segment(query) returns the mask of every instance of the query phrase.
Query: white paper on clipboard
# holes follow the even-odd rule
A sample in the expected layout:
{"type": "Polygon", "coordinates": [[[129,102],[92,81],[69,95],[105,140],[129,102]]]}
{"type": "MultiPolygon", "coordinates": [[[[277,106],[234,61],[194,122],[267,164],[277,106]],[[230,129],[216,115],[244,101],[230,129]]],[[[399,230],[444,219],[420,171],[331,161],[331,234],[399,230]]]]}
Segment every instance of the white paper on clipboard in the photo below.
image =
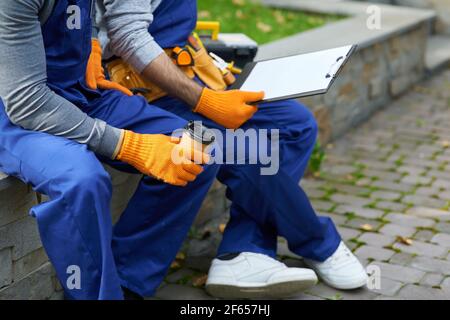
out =
{"type": "Polygon", "coordinates": [[[336,48],[315,52],[268,60],[255,62],[245,67],[243,73],[233,88],[245,91],[265,91],[265,97],[263,101],[266,102],[326,93],[337,75],[356,48],[353,44],[336,48]]]}

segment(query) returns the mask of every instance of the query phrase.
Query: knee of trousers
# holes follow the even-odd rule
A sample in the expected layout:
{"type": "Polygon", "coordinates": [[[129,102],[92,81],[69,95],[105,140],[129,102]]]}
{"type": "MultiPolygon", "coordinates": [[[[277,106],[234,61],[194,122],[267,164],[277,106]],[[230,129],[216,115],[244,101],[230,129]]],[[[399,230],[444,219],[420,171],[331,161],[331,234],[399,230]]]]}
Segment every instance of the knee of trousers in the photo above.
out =
{"type": "Polygon", "coordinates": [[[49,182],[49,197],[53,200],[60,200],[67,207],[75,211],[77,215],[83,212],[102,211],[101,213],[109,215],[109,205],[112,195],[112,185],[111,178],[97,158],[92,153],[77,159],[69,169],[63,171],[54,177],[49,182]]]}

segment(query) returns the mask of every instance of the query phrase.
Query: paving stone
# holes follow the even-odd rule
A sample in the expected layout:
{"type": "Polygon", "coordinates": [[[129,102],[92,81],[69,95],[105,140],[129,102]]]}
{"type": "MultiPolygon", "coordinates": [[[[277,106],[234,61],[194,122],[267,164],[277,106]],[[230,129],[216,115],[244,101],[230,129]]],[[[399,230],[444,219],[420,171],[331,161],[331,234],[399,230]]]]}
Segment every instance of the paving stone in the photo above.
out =
{"type": "Polygon", "coordinates": [[[344,240],[348,240],[356,238],[362,233],[356,230],[345,227],[342,227],[338,226],[337,228],[340,235],[344,240]]]}
{"type": "Polygon", "coordinates": [[[393,168],[394,167],[392,163],[377,161],[369,159],[361,159],[357,162],[365,166],[366,168],[371,169],[385,170],[387,171],[393,168]]]}
{"type": "Polygon", "coordinates": [[[310,188],[314,188],[318,189],[323,187],[327,185],[327,182],[322,180],[307,178],[309,179],[304,178],[306,179],[302,179],[300,183],[301,186],[306,189],[310,188]]]}
{"type": "Polygon", "coordinates": [[[395,213],[390,213],[384,218],[389,221],[399,225],[416,228],[417,227],[431,227],[435,225],[436,224],[433,220],[424,218],[420,218],[403,214],[395,213]]]}
{"type": "Polygon", "coordinates": [[[335,225],[341,225],[345,224],[345,223],[347,219],[346,217],[342,215],[338,215],[333,213],[321,212],[316,213],[320,216],[324,216],[328,217],[332,219],[335,225]]]}
{"type": "Polygon", "coordinates": [[[405,266],[410,265],[415,256],[414,255],[402,252],[400,252],[395,254],[394,254],[392,258],[389,261],[389,263],[398,265],[405,266]]]}
{"type": "Polygon", "coordinates": [[[439,234],[434,235],[432,239],[431,238],[431,242],[439,245],[442,246],[450,248],[450,235],[448,234],[439,233],[439,234]]]}
{"type": "Polygon", "coordinates": [[[348,213],[353,214],[360,217],[371,219],[376,219],[381,217],[384,215],[384,211],[375,209],[359,207],[360,206],[348,205],[338,205],[334,210],[334,212],[341,214],[346,214],[348,213]]]}
{"type": "Polygon", "coordinates": [[[286,300],[307,300],[305,301],[314,300],[326,300],[326,299],[319,297],[310,295],[303,293],[296,296],[292,297],[286,300]]]}
{"type": "Polygon", "coordinates": [[[409,237],[416,233],[416,229],[412,227],[405,226],[399,225],[392,223],[386,223],[379,231],[380,233],[388,235],[395,237],[399,236],[404,237],[409,237]]]}
{"type": "Polygon", "coordinates": [[[365,195],[369,193],[370,193],[370,189],[359,186],[352,185],[348,184],[343,184],[335,183],[337,184],[333,184],[333,189],[337,190],[337,192],[341,193],[345,193],[357,196],[360,195],[365,195]]]}
{"type": "Polygon", "coordinates": [[[344,204],[349,204],[359,206],[364,206],[369,204],[373,201],[371,199],[349,195],[336,193],[331,196],[331,200],[334,202],[344,204]]]}
{"type": "Polygon", "coordinates": [[[436,193],[438,197],[438,198],[448,201],[450,201],[450,192],[449,190],[445,190],[447,191],[439,192],[439,191],[436,193]]]}
{"type": "Polygon", "coordinates": [[[388,260],[393,256],[395,252],[394,251],[378,247],[363,245],[356,250],[355,253],[357,257],[363,260],[374,259],[378,261],[384,261],[388,260]]]}
{"type": "Polygon", "coordinates": [[[332,202],[319,200],[312,200],[312,204],[313,208],[317,211],[329,211],[336,205],[332,202]]]}
{"type": "Polygon", "coordinates": [[[415,254],[428,257],[445,257],[448,252],[447,248],[427,243],[414,240],[411,245],[407,245],[402,243],[396,243],[392,246],[396,249],[398,249],[404,252],[415,254]]]}
{"type": "Polygon", "coordinates": [[[385,201],[378,201],[375,206],[380,209],[392,211],[399,211],[397,212],[404,211],[407,207],[407,206],[403,204],[395,202],[385,201]]]}
{"type": "Polygon", "coordinates": [[[348,290],[344,291],[335,289],[328,286],[322,283],[320,283],[305,292],[310,295],[316,296],[330,300],[371,300],[378,296],[378,294],[369,290],[366,287],[354,290],[348,290]]]}
{"type": "Polygon", "coordinates": [[[421,205],[426,206],[432,208],[441,208],[445,206],[447,202],[444,200],[433,198],[427,196],[417,195],[407,195],[403,197],[401,201],[406,204],[411,205],[421,205]]]}
{"type": "Polygon", "coordinates": [[[429,273],[424,276],[424,277],[419,284],[431,287],[439,286],[442,281],[443,281],[444,277],[442,274],[433,273],[429,273]]]}
{"type": "Polygon", "coordinates": [[[402,165],[396,169],[396,171],[403,174],[406,173],[409,175],[415,176],[419,176],[423,174],[426,170],[426,169],[422,167],[418,167],[412,166],[402,165]]]}
{"type": "Polygon", "coordinates": [[[288,247],[288,246],[287,242],[282,242],[278,241],[277,248],[277,254],[280,256],[293,258],[297,259],[301,259],[301,257],[292,252],[288,247]]]}
{"type": "Polygon", "coordinates": [[[450,299],[450,293],[446,293],[444,290],[432,288],[424,286],[420,286],[408,284],[401,289],[398,294],[398,297],[403,299],[410,300],[446,300],[450,299]]]}
{"type": "Polygon", "coordinates": [[[414,269],[410,267],[390,264],[382,262],[374,262],[370,264],[379,267],[381,272],[381,277],[388,278],[392,280],[396,280],[405,283],[418,283],[422,279],[426,272],[420,270],[414,269]]]}
{"type": "Polygon", "coordinates": [[[427,186],[424,186],[417,188],[415,192],[418,195],[429,196],[429,197],[438,195],[439,193],[440,195],[440,191],[439,189],[427,186]]]}
{"type": "Polygon", "coordinates": [[[305,190],[305,191],[309,198],[313,199],[317,199],[322,198],[328,193],[326,191],[318,189],[313,189],[309,190],[305,190]]]}
{"type": "Polygon", "coordinates": [[[429,272],[432,272],[446,275],[450,275],[450,262],[446,260],[434,259],[427,257],[419,257],[419,256],[414,258],[410,265],[414,268],[429,272]]]}
{"type": "Polygon", "coordinates": [[[345,176],[354,172],[358,170],[357,169],[355,166],[347,165],[333,165],[329,167],[324,167],[321,171],[326,174],[339,175],[345,176]]]}
{"type": "Polygon", "coordinates": [[[433,186],[437,188],[444,189],[450,189],[450,181],[439,179],[438,179],[433,182],[433,186]]]}
{"type": "Polygon", "coordinates": [[[450,223],[442,222],[438,222],[434,227],[437,231],[450,234],[450,223]]]}
{"type": "Polygon", "coordinates": [[[380,288],[378,289],[370,289],[371,291],[382,295],[385,296],[391,297],[395,295],[400,289],[404,284],[402,282],[381,277],[380,288]]]}
{"type": "Polygon", "coordinates": [[[414,185],[410,184],[398,183],[390,181],[380,180],[378,180],[373,183],[372,182],[372,186],[377,188],[389,190],[404,192],[410,192],[414,189],[414,185]]]}
{"type": "Polygon", "coordinates": [[[419,230],[413,237],[413,239],[426,242],[430,241],[434,234],[432,231],[428,230],[419,230]]]}
{"type": "Polygon", "coordinates": [[[192,277],[195,273],[194,271],[186,268],[182,268],[168,275],[165,279],[168,283],[177,283],[178,281],[186,279],[192,277]]]}
{"type": "Polygon", "coordinates": [[[395,241],[395,237],[389,236],[383,234],[371,232],[365,232],[357,239],[369,245],[377,247],[382,247],[387,246],[391,244],[395,241]]]}
{"type": "Polygon", "coordinates": [[[375,191],[371,193],[370,197],[374,199],[380,200],[384,200],[393,201],[400,199],[401,195],[400,193],[389,191],[375,191]]]}
{"type": "Polygon", "coordinates": [[[155,297],[160,299],[171,300],[213,300],[213,298],[207,294],[204,290],[187,286],[174,284],[170,284],[163,287],[155,293],[155,297]]]}
{"type": "Polygon", "coordinates": [[[440,285],[441,289],[445,290],[449,292],[450,292],[450,277],[447,277],[440,285]]]}
{"type": "Polygon", "coordinates": [[[421,206],[417,207],[414,207],[407,210],[406,213],[407,214],[426,218],[437,219],[441,221],[450,221],[450,213],[449,211],[430,208],[429,208],[421,206]]]}
{"type": "Polygon", "coordinates": [[[188,256],[184,262],[183,266],[193,269],[197,271],[204,272],[204,273],[208,272],[211,262],[212,259],[209,257],[190,257],[188,256]]]}
{"type": "Polygon", "coordinates": [[[416,185],[420,184],[421,185],[428,185],[432,182],[432,178],[431,177],[412,175],[408,175],[404,177],[403,177],[401,181],[402,183],[416,185]]]}
{"type": "Polygon", "coordinates": [[[363,175],[385,181],[396,181],[400,179],[401,179],[402,175],[398,173],[390,171],[386,171],[370,169],[366,169],[362,171],[363,175]]]}

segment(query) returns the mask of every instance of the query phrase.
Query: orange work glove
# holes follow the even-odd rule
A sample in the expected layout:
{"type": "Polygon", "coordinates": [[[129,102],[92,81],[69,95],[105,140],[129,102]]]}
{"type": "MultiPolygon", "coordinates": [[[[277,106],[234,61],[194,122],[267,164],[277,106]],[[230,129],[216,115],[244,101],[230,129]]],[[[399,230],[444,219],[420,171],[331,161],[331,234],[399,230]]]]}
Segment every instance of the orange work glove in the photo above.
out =
{"type": "Polygon", "coordinates": [[[209,156],[200,151],[194,149],[188,150],[182,150],[179,143],[180,139],[175,138],[160,134],[140,134],[125,130],[123,142],[117,157],[118,160],[125,162],[133,166],[144,174],[154,177],[167,183],[178,186],[185,186],[190,182],[194,181],[203,170],[201,166],[193,162],[192,159],[198,159],[201,164],[209,162],[209,156]],[[174,155],[182,157],[174,162],[174,155]]]}
{"type": "Polygon", "coordinates": [[[231,129],[237,129],[250,119],[258,109],[257,106],[249,105],[249,103],[261,101],[264,97],[264,92],[246,92],[238,90],[222,91],[214,91],[205,87],[198,103],[193,111],[199,113],[225,127],[231,129]]]}
{"type": "Polygon", "coordinates": [[[96,39],[92,39],[92,50],[87,64],[86,73],[85,77],[87,86],[92,90],[101,89],[117,90],[129,96],[133,95],[130,90],[117,83],[110,81],[106,80],[104,69],[102,66],[102,50],[99,41],[96,39]]]}

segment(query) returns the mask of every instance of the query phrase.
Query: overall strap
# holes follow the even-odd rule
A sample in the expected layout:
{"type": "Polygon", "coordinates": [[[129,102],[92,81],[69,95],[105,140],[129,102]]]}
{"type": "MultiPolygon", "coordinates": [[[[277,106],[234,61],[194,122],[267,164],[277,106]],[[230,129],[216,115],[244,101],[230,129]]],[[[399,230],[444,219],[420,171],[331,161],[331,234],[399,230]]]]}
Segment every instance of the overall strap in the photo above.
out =
{"type": "Polygon", "coordinates": [[[39,13],[39,19],[41,26],[44,25],[50,16],[53,10],[55,3],[56,0],[46,0],[44,3],[44,4],[39,13]]]}

